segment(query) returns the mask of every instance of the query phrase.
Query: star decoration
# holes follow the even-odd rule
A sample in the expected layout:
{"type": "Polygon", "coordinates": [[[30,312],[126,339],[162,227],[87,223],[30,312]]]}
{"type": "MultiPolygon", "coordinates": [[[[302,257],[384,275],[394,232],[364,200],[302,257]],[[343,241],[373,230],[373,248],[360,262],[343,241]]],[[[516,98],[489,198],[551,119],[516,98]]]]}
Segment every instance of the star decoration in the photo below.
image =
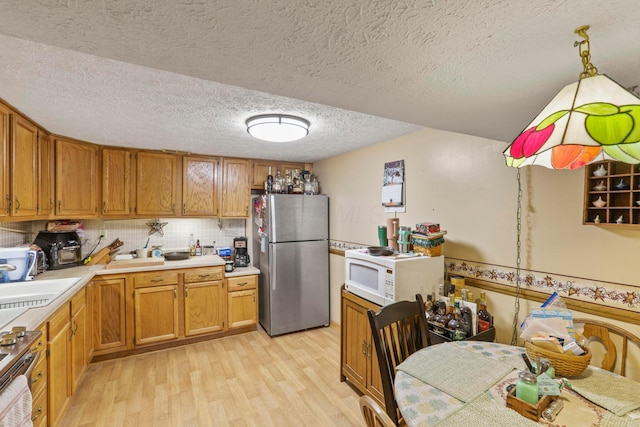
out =
{"type": "Polygon", "coordinates": [[[159,222],[159,221],[158,217],[152,222],[146,223],[146,225],[150,227],[150,229],[148,235],[156,234],[160,236],[164,236],[163,227],[169,223],[167,222],[159,222]]]}
{"type": "Polygon", "coordinates": [[[627,296],[623,299],[623,303],[633,306],[633,304],[635,297],[635,292],[627,292],[627,296]]]}
{"type": "Polygon", "coordinates": [[[600,288],[596,288],[594,294],[594,300],[596,300],[601,299],[603,302],[604,300],[605,293],[604,289],[600,288]]]}

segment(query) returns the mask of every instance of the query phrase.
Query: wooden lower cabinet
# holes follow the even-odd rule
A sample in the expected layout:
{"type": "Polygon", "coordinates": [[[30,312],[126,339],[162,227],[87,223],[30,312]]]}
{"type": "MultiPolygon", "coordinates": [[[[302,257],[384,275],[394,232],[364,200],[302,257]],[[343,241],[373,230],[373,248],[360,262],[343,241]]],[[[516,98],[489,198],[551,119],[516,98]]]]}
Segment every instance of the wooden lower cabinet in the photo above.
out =
{"type": "Polygon", "coordinates": [[[48,321],[48,332],[49,336],[48,345],[48,413],[49,425],[53,426],[58,425],[70,396],[70,390],[69,383],[70,377],[69,366],[70,344],[71,333],[70,328],[70,310],[68,302],[60,308],[48,321]]]}
{"type": "Polygon", "coordinates": [[[140,288],[134,289],[134,314],[135,336],[134,341],[136,345],[147,344],[165,341],[175,339],[179,337],[178,315],[178,283],[140,288]]]}
{"type": "Polygon", "coordinates": [[[371,330],[367,314],[368,309],[379,310],[379,306],[342,289],[341,296],[341,381],[347,380],[363,393],[369,395],[384,409],[384,395],[377,357],[373,342],[371,330]]]}
{"type": "Polygon", "coordinates": [[[208,333],[225,331],[225,299],[223,278],[224,274],[222,267],[196,269],[184,273],[184,315],[185,337],[208,333]]]}
{"type": "Polygon", "coordinates": [[[103,276],[99,279],[93,279],[88,288],[91,311],[91,348],[93,355],[102,355],[124,350],[128,348],[126,324],[126,278],[121,276],[103,276]]]}
{"type": "Polygon", "coordinates": [[[257,275],[251,275],[249,276],[238,276],[227,279],[227,292],[228,328],[232,329],[244,327],[257,326],[257,305],[258,301],[257,288],[257,275]]]}
{"type": "Polygon", "coordinates": [[[38,328],[41,333],[41,337],[31,349],[33,353],[38,355],[38,360],[31,374],[32,410],[32,421],[35,427],[47,427],[48,401],[47,396],[48,371],[47,366],[48,362],[47,355],[47,343],[48,339],[47,326],[47,322],[38,328]]]}

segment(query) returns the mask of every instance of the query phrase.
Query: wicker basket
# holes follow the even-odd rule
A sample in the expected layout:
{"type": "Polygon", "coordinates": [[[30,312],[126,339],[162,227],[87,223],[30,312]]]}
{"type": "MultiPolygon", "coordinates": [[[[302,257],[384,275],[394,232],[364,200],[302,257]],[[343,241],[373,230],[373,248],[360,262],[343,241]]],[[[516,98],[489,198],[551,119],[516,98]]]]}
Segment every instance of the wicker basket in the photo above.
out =
{"type": "Polygon", "coordinates": [[[585,354],[579,356],[563,354],[544,349],[529,342],[525,342],[525,347],[528,357],[533,360],[538,357],[547,358],[555,370],[556,376],[569,377],[580,375],[588,366],[591,360],[592,354],[588,348],[584,348],[585,354]]]}
{"type": "Polygon", "coordinates": [[[415,252],[424,254],[428,256],[435,257],[442,255],[442,247],[444,243],[444,238],[442,238],[443,233],[437,233],[434,237],[415,234],[412,234],[411,239],[413,250],[415,252]]]}

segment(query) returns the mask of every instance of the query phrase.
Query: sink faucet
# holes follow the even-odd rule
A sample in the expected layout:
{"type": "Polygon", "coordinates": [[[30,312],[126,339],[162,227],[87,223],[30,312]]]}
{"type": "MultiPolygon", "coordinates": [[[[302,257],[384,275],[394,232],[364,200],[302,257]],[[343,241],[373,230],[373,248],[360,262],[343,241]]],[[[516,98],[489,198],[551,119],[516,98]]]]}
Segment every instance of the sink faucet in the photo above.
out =
{"type": "Polygon", "coordinates": [[[14,265],[10,264],[0,264],[0,270],[9,271],[17,270],[15,269],[18,268],[14,265]]]}

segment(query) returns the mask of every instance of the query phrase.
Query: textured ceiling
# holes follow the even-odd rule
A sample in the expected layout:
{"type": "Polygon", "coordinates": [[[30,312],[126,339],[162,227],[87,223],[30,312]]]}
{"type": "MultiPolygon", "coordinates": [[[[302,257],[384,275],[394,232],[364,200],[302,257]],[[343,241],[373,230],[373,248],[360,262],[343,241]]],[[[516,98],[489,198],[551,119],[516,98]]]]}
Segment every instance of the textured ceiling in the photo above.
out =
{"type": "Polygon", "coordinates": [[[93,1],[85,0],[0,1],[0,72],[0,96],[53,132],[103,144],[151,148],[169,148],[200,153],[314,161],[413,131],[422,125],[509,142],[561,87],[576,80],[581,68],[573,30],[581,24],[590,24],[592,58],[598,69],[626,87],[640,84],[640,2],[633,0],[520,0],[432,1],[346,0],[222,0],[149,0],[93,1]],[[258,142],[247,135],[243,122],[250,115],[274,111],[301,115],[312,122],[311,134],[304,142],[276,145],[258,142]]]}

